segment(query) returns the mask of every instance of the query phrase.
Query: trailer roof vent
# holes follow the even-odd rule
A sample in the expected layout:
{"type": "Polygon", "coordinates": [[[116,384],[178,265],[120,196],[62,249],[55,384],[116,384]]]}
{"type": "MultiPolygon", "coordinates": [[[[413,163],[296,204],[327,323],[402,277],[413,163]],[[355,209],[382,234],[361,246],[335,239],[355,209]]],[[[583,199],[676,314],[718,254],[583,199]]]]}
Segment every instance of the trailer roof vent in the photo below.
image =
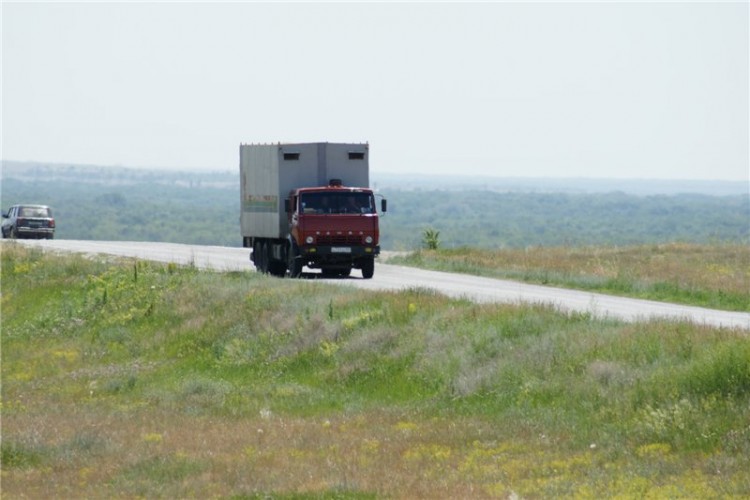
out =
{"type": "Polygon", "coordinates": [[[348,158],[351,160],[363,160],[365,157],[365,153],[363,152],[350,151],[349,153],[348,151],[348,158]]]}
{"type": "Polygon", "coordinates": [[[342,180],[340,179],[334,178],[329,180],[329,186],[332,187],[341,187],[342,185],[342,180]]]}
{"type": "Polygon", "coordinates": [[[300,154],[299,152],[286,152],[284,153],[283,154],[283,159],[289,161],[299,160],[300,154]]]}

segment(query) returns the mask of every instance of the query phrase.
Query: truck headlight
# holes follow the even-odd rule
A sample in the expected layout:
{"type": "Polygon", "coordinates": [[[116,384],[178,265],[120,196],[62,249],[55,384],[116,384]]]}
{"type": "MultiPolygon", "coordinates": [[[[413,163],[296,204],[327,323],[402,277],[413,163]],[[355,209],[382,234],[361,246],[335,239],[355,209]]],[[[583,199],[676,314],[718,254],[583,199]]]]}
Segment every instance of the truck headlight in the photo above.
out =
{"type": "Polygon", "coordinates": [[[314,240],[313,236],[307,236],[305,240],[305,241],[307,244],[311,244],[315,241],[314,240]]]}
{"type": "Polygon", "coordinates": [[[365,238],[365,242],[368,244],[370,244],[374,241],[373,240],[372,236],[366,236],[365,238]]]}

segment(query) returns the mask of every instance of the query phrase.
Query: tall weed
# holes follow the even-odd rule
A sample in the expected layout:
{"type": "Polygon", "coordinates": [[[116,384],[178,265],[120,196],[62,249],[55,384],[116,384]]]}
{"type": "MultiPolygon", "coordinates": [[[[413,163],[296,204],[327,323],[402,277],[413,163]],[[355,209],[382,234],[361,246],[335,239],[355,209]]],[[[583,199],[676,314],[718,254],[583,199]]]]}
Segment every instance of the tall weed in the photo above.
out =
{"type": "Polygon", "coordinates": [[[750,396],[750,343],[746,339],[729,341],[714,349],[698,354],[679,376],[678,385],[683,392],[700,396],[717,396],[733,398],[740,398],[750,396]]]}

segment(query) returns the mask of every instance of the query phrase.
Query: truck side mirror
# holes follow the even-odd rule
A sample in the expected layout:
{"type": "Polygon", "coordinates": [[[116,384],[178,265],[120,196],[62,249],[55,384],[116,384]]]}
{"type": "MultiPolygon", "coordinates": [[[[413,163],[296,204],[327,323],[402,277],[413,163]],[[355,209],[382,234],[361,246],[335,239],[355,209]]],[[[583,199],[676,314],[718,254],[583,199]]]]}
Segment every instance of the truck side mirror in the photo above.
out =
{"type": "Polygon", "coordinates": [[[381,202],[381,210],[382,212],[386,212],[387,210],[387,201],[386,199],[382,199],[381,202]]]}
{"type": "Polygon", "coordinates": [[[286,213],[291,213],[293,210],[292,204],[292,200],[290,198],[286,198],[285,201],[285,209],[286,213]]]}

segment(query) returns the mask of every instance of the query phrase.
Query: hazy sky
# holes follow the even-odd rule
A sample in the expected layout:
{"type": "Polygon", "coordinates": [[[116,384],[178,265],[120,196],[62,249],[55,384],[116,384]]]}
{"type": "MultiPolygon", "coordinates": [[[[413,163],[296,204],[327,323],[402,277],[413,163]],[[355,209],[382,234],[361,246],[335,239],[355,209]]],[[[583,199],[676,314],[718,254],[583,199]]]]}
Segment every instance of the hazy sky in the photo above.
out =
{"type": "Polygon", "coordinates": [[[362,3],[3,3],[2,8],[2,159],[142,167],[237,170],[240,142],[370,142],[372,169],[377,172],[451,173],[511,176],[667,178],[748,180],[749,172],[749,3],[362,3]]]}

